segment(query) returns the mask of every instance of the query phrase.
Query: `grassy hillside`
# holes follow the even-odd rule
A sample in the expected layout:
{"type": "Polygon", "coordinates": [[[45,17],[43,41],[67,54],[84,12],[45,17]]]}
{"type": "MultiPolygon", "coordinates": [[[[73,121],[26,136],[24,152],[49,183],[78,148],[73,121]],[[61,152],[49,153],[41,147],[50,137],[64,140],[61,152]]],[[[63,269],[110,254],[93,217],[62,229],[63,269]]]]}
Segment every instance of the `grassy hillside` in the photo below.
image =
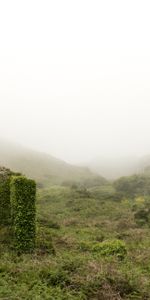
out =
{"type": "Polygon", "coordinates": [[[0,149],[0,163],[14,170],[22,172],[28,176],[35,178],[43,187],[38,189],[37,194],[37,231],[36,248],[34,254],[18,255],[14,250],[12,230],[9,226],[0,226],[0,299],[5,300],[23,299],[28,300],[144,300],[150,300],[150,190],[150,177],[145,174],[120,178],[111,184],[101,177],[95,175],[87,169],[72,166],[48,155],[39,153],[9,144],[3,143],[0,149]]]}
{"type": "Polygon", "coordinates": [[[84,168],[71,165],[67,163],[49,155],[31,150],[2,140],[0,140],[0,165],[7,167],[14,171],[20,172],[36,180],[38,183],[46,185],[59,184],[69,184],[69,182],[76,182],[82,184],[89,184],[93,185],[96,180],[97,180],[99,184],[104,183],[105,179],[91,172],[88,168],[84,168]]]}
{"type": "Polygon", "coordinates": [[[21,300],[19,299],[32,300],[113,300],[150,300],[150,250],[150,217],[145,218],[143,214],[143,209],[147,212],[150,205],[150,198],[140,197],[136,198],[116,200],[114,187],[108,186],[85,190],[74,188],[54,186],[48,189],[42,189],[38,191],[37,212],[37,245],[36,252],[32,255],[23,255],[19,257],[13,250],[10,240],[10,234],[8,230],[1,228],[0,233],[0,299],[21,300]]]}

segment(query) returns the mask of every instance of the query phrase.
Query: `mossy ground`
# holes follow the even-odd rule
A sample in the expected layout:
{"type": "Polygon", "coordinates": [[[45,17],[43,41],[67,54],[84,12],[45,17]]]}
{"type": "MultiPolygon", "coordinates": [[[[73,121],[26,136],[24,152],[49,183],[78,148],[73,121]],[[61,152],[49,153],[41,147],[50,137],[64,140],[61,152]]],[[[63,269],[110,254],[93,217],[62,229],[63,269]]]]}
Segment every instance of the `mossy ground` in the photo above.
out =
{"type": "Polygon", "coordinates": [[[16,300],[20,299],[35,300],[42,299],[57,300],[102,300],[139,299],[143,300],[150,299],[150,233],[149,222],[142,223],[138,223],[135,217],[135,213],[144,206],[145,200],[129,199],[115,200],[114,192],[110,187],[103,189],[92,189],[87,191],[61,187],[51,187],[50,189],[38,191],[37,212],[37,244],[35,253],[18,256],[13,250],[11,244],[11,235],[8,229],[4,228],[0,228],[0,299],[7,300],[16,300]],[[119,240],[124,242],[127,251],[121,259],[114,253],[103,255],[98,251],[93,251],[101,242],[119,240]]]}

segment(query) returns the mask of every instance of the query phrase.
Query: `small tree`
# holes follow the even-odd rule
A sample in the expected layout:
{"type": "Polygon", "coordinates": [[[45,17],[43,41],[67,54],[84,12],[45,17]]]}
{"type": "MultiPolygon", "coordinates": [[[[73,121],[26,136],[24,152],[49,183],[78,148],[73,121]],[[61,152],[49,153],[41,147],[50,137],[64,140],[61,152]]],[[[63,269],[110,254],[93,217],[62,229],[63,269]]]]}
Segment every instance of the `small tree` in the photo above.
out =
{"type": "Polygon", "coordinates": [[[34,180],[27,179],[26,177],[20,176],[12,176],[10,184],[10,195],[11,203],[12,217],[14,236],[15,242],[15,246],[19,253],[20,252],[30,252],[34,250],[35,244],[36,228],[35,221],[36,211],[35,207],[36,189],[36,185],[34,180]]]}

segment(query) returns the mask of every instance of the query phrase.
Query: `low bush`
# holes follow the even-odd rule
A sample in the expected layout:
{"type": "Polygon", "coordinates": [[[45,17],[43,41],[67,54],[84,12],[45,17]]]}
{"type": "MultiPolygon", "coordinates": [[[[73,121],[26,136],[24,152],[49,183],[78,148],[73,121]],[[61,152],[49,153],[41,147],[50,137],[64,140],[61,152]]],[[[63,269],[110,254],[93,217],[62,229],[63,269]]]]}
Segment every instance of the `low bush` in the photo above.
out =
{"type": "Polygon", "coordinates": [[[150,210],[146,208],[142,208],[144,209],[139,209],[134,215],[136,223],[141,226],[147,224],[149,224],[150,222],[150,210]]]}
{"type": "Polygon", "coordinates": [[[97,253],[104,256],[110,256],[114,255],[121,259],[124,259],[127,253],[127,251],[125,243],[123,241],[119,240],[115,239],[117,240],[104,241],[100,243],[93,245],[92,250],[97,253]]]}
{"type": "Polygon", "coordinates": [[[70,284],[70,280],[69,276],[67,272],[61,269],[50,270],[44,269],[46,270],[42,270],[40,274],[40,279],[41,277],[42,282],[49,286],[60,286],[62,288],[70,284]]]}

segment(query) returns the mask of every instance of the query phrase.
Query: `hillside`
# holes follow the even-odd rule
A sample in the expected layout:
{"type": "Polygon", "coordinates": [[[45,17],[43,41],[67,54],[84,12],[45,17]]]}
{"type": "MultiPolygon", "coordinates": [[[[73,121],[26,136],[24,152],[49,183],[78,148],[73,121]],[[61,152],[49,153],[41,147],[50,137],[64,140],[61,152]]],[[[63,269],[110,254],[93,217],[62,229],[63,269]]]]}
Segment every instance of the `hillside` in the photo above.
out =
{"type": "Polygon", "coordinates": [[[135,174],[141,174],[145,173],[145,175],[149,175],[150,163],[150,157],[148,154],[147,156],[143,156],[139,157],[135,156],[128,156],[109,158],[100,157],[96,159],[93,159],[91,162],[87,163],[88,167],[94,172],[96,172],[101,175],[110,180],[113,180],[123,176],[129,176],[135,174]]]}
{"type": "Polygon", "coordinates": [[[9,168],[14,171],[20,172],[31,178],[35,179],[39,184],[49,185],[58,184],[69,184],[70,182],[74,182],[82,184],[90,183],[92,186],[96,180],[100,185],[100,183],[105,184],[105,179],[98,175],[92,172],[87,168],[79,167],[71,165],[50,155],[31,150],[21,146],[7,142],[3,140],[0,140],[0,165],[9,168]]]}

